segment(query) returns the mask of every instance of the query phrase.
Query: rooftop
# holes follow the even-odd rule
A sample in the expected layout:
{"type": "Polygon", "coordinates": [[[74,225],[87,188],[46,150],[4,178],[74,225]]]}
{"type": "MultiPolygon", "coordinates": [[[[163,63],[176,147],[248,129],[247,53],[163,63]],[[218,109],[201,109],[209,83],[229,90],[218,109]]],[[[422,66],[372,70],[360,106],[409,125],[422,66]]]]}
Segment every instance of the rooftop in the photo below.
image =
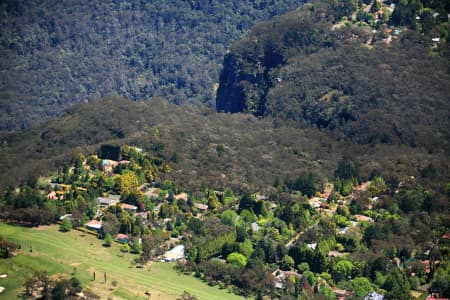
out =
{"type": "Polygon", "coordinates": [[[123,210],[135,210],[133,211],[137,210],[137,206],[132,205],[124,203],[121,203],[120,206],[123,210]]]}
{"type": "Polygon", "coordinates": [[[208,205],[199,203],[195,203],[194,206],[199,209],[202,210],[206,210],[208,209],[208,205]]]}
{"type": "Polygon", "coordinates": [[[173,261],[184,258],[184,245],[177,245],[169,251],[165,252],[164,256],[164,260],[169,261],[173,261]]]}
{"type": "Polygon", "coordinates": [[[188,199],[188,194],[186,193],[181,193],[176,195],[173,197],[177,200],[182,200],[187,201],[188,199]]]}
{"type": "Polygon", "coordinates": [[[96,198],[99,200],[100,205],[106,205],[110,206],[114,205],[120,201],[120,195],[110,195],[107,197],[100,197],[96,198]]]}
{"type": "Polygon", "coordinates": [[[370,217],[362,215],[355,215],[356,220],[360,222],[374,222],[374,220],[370,217]]]}
{"type": "Polygon", "coordinates": [[[88,222],[85,225],[85,226],[93,229],[97,229],[98,230],[102,228],[102,223],[98,221],[94,220],[92,220],[88,222]]]}

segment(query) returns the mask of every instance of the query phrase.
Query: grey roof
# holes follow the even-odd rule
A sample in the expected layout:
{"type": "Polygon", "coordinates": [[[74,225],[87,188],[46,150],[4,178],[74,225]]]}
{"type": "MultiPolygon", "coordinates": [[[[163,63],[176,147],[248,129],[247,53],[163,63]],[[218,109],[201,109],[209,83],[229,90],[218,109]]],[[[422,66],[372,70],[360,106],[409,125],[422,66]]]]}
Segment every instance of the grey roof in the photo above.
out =
{"type": "Polygon", "coordinates": [[[114,205],[116,203],[120,201],[120,195],[111,195],[107,197],[98,197],[100,204],[107,205],[114,205]]]}
{"type": "Polygon", "coordinates": [[[370,292],[364,299],[365,300],[383,300],[384,298],[384,296],[373,291],[374,292],[370,292]]]}

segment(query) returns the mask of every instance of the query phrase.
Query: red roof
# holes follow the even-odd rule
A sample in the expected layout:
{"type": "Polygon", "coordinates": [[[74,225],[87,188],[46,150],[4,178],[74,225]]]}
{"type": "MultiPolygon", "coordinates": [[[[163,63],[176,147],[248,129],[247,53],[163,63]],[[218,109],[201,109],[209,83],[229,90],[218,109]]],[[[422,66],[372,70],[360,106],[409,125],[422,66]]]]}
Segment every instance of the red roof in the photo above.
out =
{"type": "Polygon", "coordinates": [[[355,215],[356,220],[361,222],[364,221],[373,222],[373,219],[370,217],[362,215],[355,215]]]}
{"type": "Polygon", "coordinates": [[[136,206],[124,203],[121,203],[120,206],[122,209],[127,210],[136,210],[137,208],[136,206]]]}
{"type": "Polygon", "coordinates": [[[86,225],[89,226],[101,225],[102,223],[98,221],[94,220],[92,220],[88,222],[87,221],[86,225]]]}
{"type": "Polygon", "coordinates": [[[349,293],[345,290],[337,289],[338,288],[334,288],[332,289],[336,296],[339,297],[343,297],[347,295],[349,293]]]}
{"type": "Polygon", "coordinates": [[[92,220],[88,222],[84,225],[87,227],[92,228],[96,230],[97,230],[101,229],[102,225],[102,223],[98,221],[94,220],[92,220]]]}
{"type": "Polygon", "coordinates": [[[328,199],[330,197],[331,193],[322,193],[321,196],[326,199],[328,199]]]}

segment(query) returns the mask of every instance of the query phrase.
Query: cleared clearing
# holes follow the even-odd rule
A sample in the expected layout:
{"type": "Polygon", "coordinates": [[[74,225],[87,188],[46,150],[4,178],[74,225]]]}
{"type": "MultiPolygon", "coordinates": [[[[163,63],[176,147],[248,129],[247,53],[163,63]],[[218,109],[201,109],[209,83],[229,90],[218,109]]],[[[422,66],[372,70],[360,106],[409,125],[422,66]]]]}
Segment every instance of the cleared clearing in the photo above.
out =
{"type": "Polygon", "coordinates": [[[150,299],[176,299],[185,290],[201,299],[244,299],[231,293],[227,290],[209,286],[202,281],[193,277],[179,274],[173,268],[174,264],[164,263],[152,263],[144,268],[136,268],[132,263],[134,255],[120,253],[120,245],[116,244],[109,248],[101,247],[102,242],[94,236],[73,230],[66,233],[59,232],[57,225],[35,228],[27,228],[8,225],[0,223],[0,235],[21,245],[21,250],[15,257],[0,261],[0,274],[8,274],[7,278],[0,279],[0,285],[7,289],[0,295],[0,299],[18,299],[27,276],[36,270],[46,270],[52,275],[69,275],[75,273],[77,278],[81,281],[83,286],[92,290],[103,299],[109,298],[116,299],[149,299],[144,293],[148,291],[151,295],[150,299]],[[117,283],[117,287],[111,286],[114,279],[117,283]],[[96,273],[96,281],[92,280],[94,272],[96,273]],[[106,285],[104,281],[104,273],[107,277],[106,285]]]}

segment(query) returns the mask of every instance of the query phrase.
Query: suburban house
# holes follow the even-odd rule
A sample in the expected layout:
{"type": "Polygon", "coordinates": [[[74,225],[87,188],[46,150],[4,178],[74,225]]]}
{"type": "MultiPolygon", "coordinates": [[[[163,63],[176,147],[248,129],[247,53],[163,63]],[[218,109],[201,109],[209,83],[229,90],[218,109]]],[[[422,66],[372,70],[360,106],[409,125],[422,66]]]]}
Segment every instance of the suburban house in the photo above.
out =
{"type": "Polygon", "coordinates": [[[164,255],[164,261],[169,262],[173,262],[178,260],[184,258],[184,245],[177,245],[169,251],[166,251],[164,255]]]}
{"type": "Polygon", "coordinates": [[[88,222],[85,225],[85,226],[87,229],[95,231],[99,231],[102,227],[102,223],[98,221],[94,220],[92,220],[88,222]]]}
{"type": "Polygon", "coordinates": [[[63,200],[64,198],[64,192],[61,193],[63,194],[56,192],[58,191],[54,191],[50,192],[47,196],[47,199],[52,200],[56,200],[60,199],[63,200]]]}
{"type": "Polygon", "coordinates": [[[196,208],[201,212],[203,213],[207,212],[208,209],[208,205],[199,203],[195,203],[194,206],[196,208]]]}
{"type": "Polygon", "coordinates": [[[110,195],[107,197],[99,197],[97,198],[101,207],[104,208],[105,208],[116,205],[120,200],[120,195],[110,195]]]}
{"type": "Polygon", "coordinates": [[[292,276],[296,278],[301,278],[302,274],[301,276],[299,273],[291,271],[279,271],[279,274],[275,276],[275,287],[280,289],[284,288],[284,284],[287,279],[292,276]]]}
{"type": "Polygon", "coordinates": [[[146,212],[140,212],[136,213],[136,217],[139,217],[137,216],[141,217],[142,220],[144,224],[148,224],[148,218],[149,212],[145,211],[146,212]]]}
{"type": "Polygon", "coordinates": [[[362,215],[355,215],[356,220],[359,222],[374,222],[374,220],[370,217],[362,215]]]}
{"type": "Polygon", "coordinates": [[[322,204],[321,199],[320,197],[313,197],[309,199],[309,204],[310,202],[311,207],[316,208],[320,208],[321,204],[322,204]]]}
{"type": "Polygon", "coordinates": [[[103,159],[101,165],[102,165],[102,169],[105,173],[109,173],[109,174],[113,173],[114,168],[119,164],[117,161],[110,160],[106,159],[103,159]]]}
{"type": "Polygon", "coordinates": [[[328,253],[328,256],[331,257],[340,257],[346,254],[344,253],[332,250],[331,249],[328,253]]]}
{"type": "Polygon", "coordinates": [[[345,299],[348,295],[348,291],[340,289],[334,288],[333,291],[335,293],[336,297],[337,300],[345,300],[345,299]]]}
{"type": "Polygon", "coordinates": [[[182,193],[178,194],[174,196],[175,200],[179,200],[188,201],[188,194],[186,193],[182,193]]]}
{"type": "Polygon", "coordinates": [[[384,296],[373,291],[374,292],[370,292],[366,297],[365,295],[364,300],[383,300],[384,298],[384,296]]]}
{"type": "Polygon", "coordinates": [[[119,205],[121,208],[121,209],[131,213],[136,213],[137,209],[137,206],[132,205],[124,203],[122,203],[119,205]]]}
{"type": "Polygon", "coordinates": [[[315,250],[317,247],[317,242],[312,242],[314,243],[310,243],[306,244],[307,247],[313,250],[315,250]]]}
{"type": "Polygon", "coordinates": [[[117,234],[115,238],[116,241],[123,244],[128,244],[130,241],[129,236],[125,234],[117,234]]]}

